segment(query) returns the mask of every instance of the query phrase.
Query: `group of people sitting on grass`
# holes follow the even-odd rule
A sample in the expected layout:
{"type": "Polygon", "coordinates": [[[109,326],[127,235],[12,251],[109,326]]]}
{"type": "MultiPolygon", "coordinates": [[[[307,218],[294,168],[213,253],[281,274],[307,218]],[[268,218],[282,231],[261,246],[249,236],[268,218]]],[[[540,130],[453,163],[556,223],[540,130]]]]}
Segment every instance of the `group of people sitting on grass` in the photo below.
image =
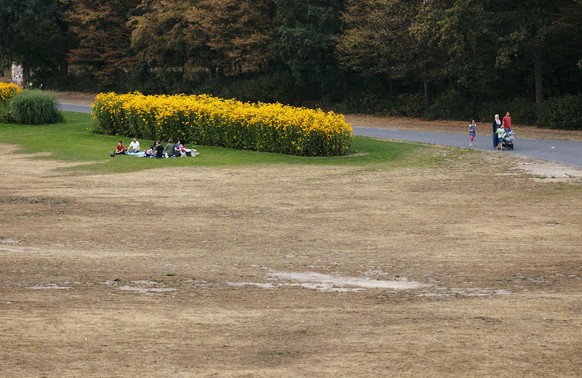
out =
{"type": "Polygon", "coordinates": [[[168,158],[192,156],[196,156],[199,154],[195,149],[186,149],[184,145],[179,139],[175,144],[171,138],[164,148],[159,140],[155,141],[147,150],[143,151],[140,150],[140,145],[136,138],[133,138],[127,149],[125,147],[122,140],[119,141],[114,152],[111,155],[112,157],[118,155],[129,155],[141,157],[162,158],[168,158]]]}

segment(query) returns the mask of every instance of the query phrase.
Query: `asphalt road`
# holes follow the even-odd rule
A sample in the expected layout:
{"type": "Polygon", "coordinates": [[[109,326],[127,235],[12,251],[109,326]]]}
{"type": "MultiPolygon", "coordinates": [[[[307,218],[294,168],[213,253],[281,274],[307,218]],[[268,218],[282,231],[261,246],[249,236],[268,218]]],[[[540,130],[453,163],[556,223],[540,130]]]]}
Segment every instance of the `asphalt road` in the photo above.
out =
{"type": "MultiPolygon", "coordinates": [[[[498,153],[513,154],[572,165],[582,168],[582,142],[555,140],[527,139],[519,137],[519,128],[514,128],[516,135],[516,139],[514,143],[514,150],[506,150],[498,153]]],[[[353,126],[355,135],[366,136],[392,140],[401,140],[459,147],[464,148],[469,148],[469,139],[468,132],[465,134],[457,134],[437,132],[422,132],[414,131],[381,129],[353,126]]],[[[494,151],[491,132],[487,134],[477,134],[474,144],[472,148],[480,150],[494,151]]]]}
{"type": "MultiPolygon", "coordinates": [[[[572,165],[582,168],[582,142],[553,140],[527,139],[519,137],[519,127],[513,129],[516,133],[516,139],[514,143],[514,150],[505,151],[496,153],[512,154],[572,165]]],[[[353,125],[355,135],[373,137],[390,140],[400,140],[434,144],[465,148],[469,148],[469,142],[468,133],[456,134],[437,132],[427,132],[370,128],[363,125],[353,125]]],[[[494,151],[491,133],[477,135],[473,148],[479,150],[494,151]]],[[[91,106],[65,104],[61,104],[62,109],[66,111],[89,113],[91,106]]]]}

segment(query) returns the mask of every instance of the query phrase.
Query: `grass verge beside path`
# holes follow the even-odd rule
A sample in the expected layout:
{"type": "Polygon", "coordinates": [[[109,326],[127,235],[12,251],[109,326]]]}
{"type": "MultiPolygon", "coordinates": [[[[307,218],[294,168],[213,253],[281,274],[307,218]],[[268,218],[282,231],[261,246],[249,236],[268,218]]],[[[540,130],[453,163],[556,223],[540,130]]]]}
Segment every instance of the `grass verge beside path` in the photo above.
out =
{"type": "MultiPolygon", "coordinates": [[[[204,146],[187,146],[197,149],[200,155],[194,158],[159,159],[139,158],[128,156],[118,156],[112,159],[109,155],[115,148],[117,140],[122,139],[127,146],[130,141],[128,137],[111,136],[96,134],[90,131],[91,122],[89,114],[63,112],[66,122],[48,125],[26,125],[0,124],[0,143],[18,145],[23,153],[49,153],[50,155],[42,158],[78,163],[80,164],[70,169],[98,173],[128,172],[147,169],[166,167],[211,166],[227,166],[269,164],[363,165],[388,164],[392,167],[416,165],[423,165],[433,160],[425,155],[437,152],[430,147],[414,143],[391,142],[356,136],[353,146],[355,153],[347,156],[319,158],[309,157],[301,157],[271,153],[265,153],[204,146]]],[[[139,140],[142,148],[147,148],[153,141],[139,140]]]]}

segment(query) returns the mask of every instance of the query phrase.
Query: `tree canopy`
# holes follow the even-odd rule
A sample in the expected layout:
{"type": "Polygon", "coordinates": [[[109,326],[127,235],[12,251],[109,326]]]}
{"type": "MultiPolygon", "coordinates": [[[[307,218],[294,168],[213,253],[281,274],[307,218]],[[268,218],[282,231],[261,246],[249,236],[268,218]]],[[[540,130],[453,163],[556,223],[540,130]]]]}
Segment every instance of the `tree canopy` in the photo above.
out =
{"type": "Polygon", "coordinates": [[[450,98],[474,103],[516,98],[542,103],[546,98],[579,93],[582,85],[582,1],[578,0],[409,0],[127,0],[96,1],[68,0],[0,0],[0,59],[6,65],[13,61],[23,64],[33,80],[47,80],[40,72],[53,72],[55,76],[74,75],[83,72],[89,75],[95,88],[195,92],[236,86],[240,93],[253,92],[252,98],[273,98],[272,88],[278,84],[287,91],[306,99],[339,101],[365,96],[388,100],[404,95],[421,96],[425,108],[450,98]]]}

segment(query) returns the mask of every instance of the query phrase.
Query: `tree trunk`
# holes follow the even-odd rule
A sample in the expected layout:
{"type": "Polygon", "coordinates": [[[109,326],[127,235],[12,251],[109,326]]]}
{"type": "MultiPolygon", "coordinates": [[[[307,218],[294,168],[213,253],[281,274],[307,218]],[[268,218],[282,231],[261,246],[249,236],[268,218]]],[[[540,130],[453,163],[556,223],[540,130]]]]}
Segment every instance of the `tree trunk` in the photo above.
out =
{"type": "Polygon", "coordinates": [[[539,45],[534,48],[534,64],[535,86],[535,96],[537,104],[541,104],[544,100],[543,95],[543,88],[542,73],[543,75],[542,66],[543,57],[542,54],[542,49],[539,45]]]}

